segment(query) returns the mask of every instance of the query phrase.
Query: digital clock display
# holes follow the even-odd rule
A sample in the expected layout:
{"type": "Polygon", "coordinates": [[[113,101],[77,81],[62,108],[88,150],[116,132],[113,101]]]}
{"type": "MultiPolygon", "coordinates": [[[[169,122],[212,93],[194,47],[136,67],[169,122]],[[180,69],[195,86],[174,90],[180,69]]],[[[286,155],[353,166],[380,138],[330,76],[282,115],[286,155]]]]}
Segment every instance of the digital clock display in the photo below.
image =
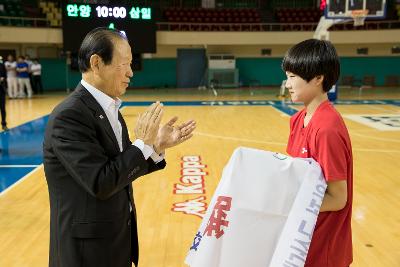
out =
{"type": "Polygon", "coordinates": [[[156,53],[156,27],[154,19],[154,12],[153,8],[134,5],[109,5],[99,4],[77,3],[71,0],[66,3],[62,6],[64,47],[65,51],[77,52],[84,37],[88,32],[97,27],[110,27],[111,24],[117,29],[125,32],[135,53],[156,53]]]}
{"type": "Polygon", "coordinates": [[[67,13],[67,17],[76,17],[87,18],[95,16],[98,18],[108,18],[110,17],[123,19],[127,17],[134,20],[141,20],[139,19],[148,20],[152,20],[152,9],[149,7],[134,7],[136,6],[131,7],[129,11],[127,11],[127,8],[122,6],[119,7],[117,6],[112,7],[99,5],[94,7],[94,10],[92,10],[92,6],[87,4],[67,4],[65,8],[67,13]]]}
{"type": "Polygon", "coordinates": [[[96,6],[97,16],[99,18],[103,17],[108,18],[106,17],[122,18],[122,19],[126,17],[127,13],[126,8],[122,7],[119,7],[107,8],[107,6],[98,6],[97,8],[96,6]]]}

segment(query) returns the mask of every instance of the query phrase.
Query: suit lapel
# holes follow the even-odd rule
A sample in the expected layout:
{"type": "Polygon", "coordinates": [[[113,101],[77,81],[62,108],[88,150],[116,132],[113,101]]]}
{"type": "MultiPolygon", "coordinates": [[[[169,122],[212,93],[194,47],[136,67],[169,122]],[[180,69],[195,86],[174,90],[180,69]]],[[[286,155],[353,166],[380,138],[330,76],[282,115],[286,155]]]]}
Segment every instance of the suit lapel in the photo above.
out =
{"type": "MultiPolygon", "coordinates": [[[[124,150],[129,146],[131,145],[131,142],[129,138],[129,133],[124,119],[123,118],[121,113],[119,111],[118,113],[118,118],[121,124],[122,132],[122,138],[123,148],[124,150]]],[[[136,221],[136,211],[135,204],[133,196],[133,192],[132,183],[130,183],[127,187],[128,191],[127,189],[128,196],[130,200],[132,207],[133,215],[136,221]]]]}
{"type": "Polygon", "coordinates": [[[120,151],[119,145],[113,130],[109,121],[102,107],[90,93],[88,90],[86,90],[79,82],[79,84],[76,89],[76,94],[78,94],[82,100],[93,112],[96,120],[102,127],[110,138],[114,144],[116,149],[120,151]]]}
{"type": "Polygon", "coordinates": [[[121,113],[119,111],[118,113],[118,117],[120,124],[121,122],[122,133],[122,137],[123,149],[124,149],[131,144],[130,142],[128,129],[124,119],[123,118],[121,113]]]}

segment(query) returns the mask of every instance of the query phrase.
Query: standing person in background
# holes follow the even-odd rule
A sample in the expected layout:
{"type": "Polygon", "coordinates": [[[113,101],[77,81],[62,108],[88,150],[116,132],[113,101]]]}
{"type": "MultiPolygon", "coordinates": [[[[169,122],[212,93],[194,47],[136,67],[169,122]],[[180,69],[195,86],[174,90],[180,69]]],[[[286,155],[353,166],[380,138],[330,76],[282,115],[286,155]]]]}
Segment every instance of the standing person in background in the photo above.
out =
{"type": "Polygon", "coordinates": [[[25,56],[25,61],[28,65],[29,71],[30,69],[30,68],[33,63],[33,62],[34,61],[30,60],[30,56],[28,55],[25,56]]]}
{"type": "MultiPolygon", "coordinates": [[[[30,60],[30,56],[29,55],[25,55],[25,61],[28,65],[28,69],[29,79],[31,85],[33,84],[32,75],[31,67],[33,63],[33,62],[34,61],[30,60]]],[[[27,94],[27,87],[24,88],[24,93],[27,94]]]]}
{"type": "Polygon", "coordinates": [[[7,71],[7,80],[8,96],[12,99],[17,97],[18,95],[17,73],[16,70],[17,64],[14,60],[13,56],[12,55],[8,55],[7,60],[5,63],[5,67],[7,71]]]}
{"type": "Polygon", "coordinates": [[[31,69],[32,77],[32,84],[34,93],[37,94],[37,93],[41,94],[43,93],[43,89],[41,77],[41,71],[42,67],[40,63],[39,64],[38,59],[34,59],[30,69],[31,69]]]}
{"type": "Polygon", "coordinates": [[[27,94],[28,98],[32,98],[32,89],[31,84],[29,78],[29,67],[28,63],[25,62],[25,58],[23,56],[19,56],[18,59],[16,71],[17,71],[17,77],[19,90],[19,94],[18,97],[22,99],[25,95],[24,90],[24,86],[28,87],[27,88],[27,94]]]}
{"type": "Polygon", "coordinates": [[[4,64],[3,63],[3,59],[0,55],[0,104],[1,118],[2,118],[1,122],[2,128],[4,131],[8,130],[7,124],[6,121],[6,109],[5,105],[6,99],[6,95],[5,82],[7,77],[6,74],[6,69],[4,64]]]}

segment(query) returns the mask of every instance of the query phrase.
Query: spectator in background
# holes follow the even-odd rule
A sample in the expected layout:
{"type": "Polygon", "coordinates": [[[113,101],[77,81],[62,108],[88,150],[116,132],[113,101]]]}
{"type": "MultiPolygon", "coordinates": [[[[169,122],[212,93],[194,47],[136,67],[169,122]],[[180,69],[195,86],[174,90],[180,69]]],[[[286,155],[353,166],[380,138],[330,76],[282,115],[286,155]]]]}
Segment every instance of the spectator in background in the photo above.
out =
{"type": "Polygon", "coordinates": [[[19,90],[19,94],[18,97],[23,98],[25,95],[24,90],[24,86],[28,87],[27,88],[27,94],[28,98],[32,98],[32,89],[31,84],[29,78],[29,67],[28,63],[25,62],[25,58],[23,56],[19,56],[18,59],[16,71],[17,71],[17,77],[19,90]]]}
{"type": "Polygon", "coordinates": [[[33,62],[34,61],[30,60],[30,56],[28,55],[25,56],[25,61],[28,65],[30,71],[30,68],[33,63],[33,62]]]}
{"type": "Polygon", "coordinates": [[[16,70],[17,64],[14,60],[13,56],[12,55],[8,55],[7,60],[5,63],[5,67],[7,71],[7,79],[8,95],[11,99],[15,98],[18,96],[18,92],[17,75],[16,70]]]}
{"type": "MultiPolygon", "coordinates": [[[[28,71],[30,83],[32,86],[33,82],[32,77],[31,67],[33,63],[31,59],[30,61],[30,57],[29,55],[25,55],[25,61],[28,65],[28,71]]],[[[27,87],[24,88],[24,93],[27,94],[27,87]]]]}
{"type": "Polygon", "coordinates": [[[6,106],[5,108],[6,95],[5,82],[7,77],[6,74],[6,69],[4,64],[3,63],[3,59],[0,55],[0,101],[1,121],[2,128],[4,131],[8,130],[7,124],[6,121],[6,106]]]}
{"type": "Polygon", "coordinates": [[[38,59],[34,59],[30,69],[31,69],[32,77],[32,82],[33,90],[35,94],[39,93],[42,94],[43,92],[43,88],[41,78],[41,71],[42,67],[40,63],[39,64],[38,59]]]}

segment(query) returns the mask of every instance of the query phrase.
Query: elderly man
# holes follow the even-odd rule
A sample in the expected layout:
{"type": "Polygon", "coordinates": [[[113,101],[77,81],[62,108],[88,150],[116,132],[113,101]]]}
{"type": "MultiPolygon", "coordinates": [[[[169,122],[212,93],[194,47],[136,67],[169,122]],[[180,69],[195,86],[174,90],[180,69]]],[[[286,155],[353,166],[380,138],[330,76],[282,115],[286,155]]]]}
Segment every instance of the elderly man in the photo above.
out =
{"type": "Polygon", "coordinates": [[[54,109],[49,118],[44,140],[44,165],[50,198],[50,248],[49,267],[93,266],[100,267],[104,266],[123,267],[138,265],[138,243],[135,207],[131,182],[137,178],[165,167],[164,153],[165,149],[175,146],[191,138],[196,125],[193,120],[174,127],[177,117],[172,118],[165,126],[159,126],[163,113],[163,106],[158,102],[151,105],[144,113],[140,115],[135,128],[136,139],[133,143],[129,140],[127,127],[123,118],[118,110],[121,104],[119,97],[124,94],[133,74],[131,67],[132,56],[131,48],[125,35],[118,31],[105,28],[98,28],[87,34],[81,45],[78,56],[79,67],[82,73],[82,80],[73,93],[54,109]]]}

